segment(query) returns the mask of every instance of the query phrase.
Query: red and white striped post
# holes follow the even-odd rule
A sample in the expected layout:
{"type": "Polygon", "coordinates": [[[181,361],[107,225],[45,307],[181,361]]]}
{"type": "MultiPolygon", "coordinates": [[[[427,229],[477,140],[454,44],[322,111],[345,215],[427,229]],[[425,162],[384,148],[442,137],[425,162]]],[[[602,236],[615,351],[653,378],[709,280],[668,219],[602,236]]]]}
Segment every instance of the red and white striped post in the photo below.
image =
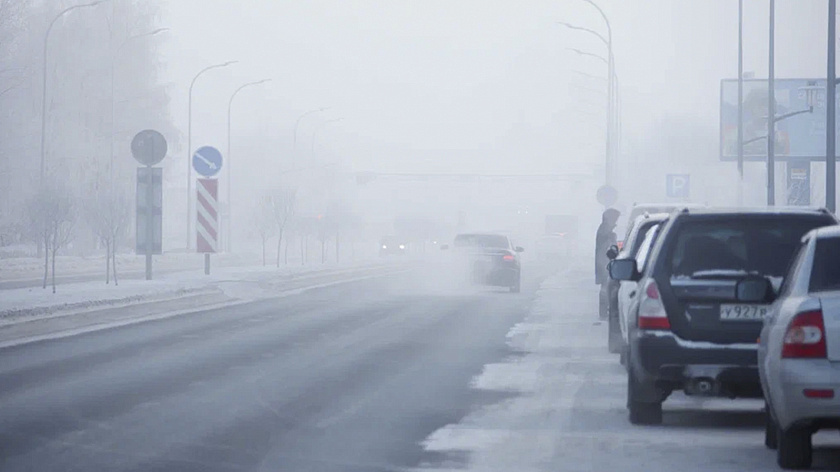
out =
{"type": "Polygon", "coordinates": [[[210,274],[210,253],[217,253],[218,243],[219,224],[218,217],[218,181],[215,179],[197,179],[197,184],[196,189],[197,195],[196,216],[197,220],[196,224],[197,236],[196,244],[197,252],[205,254],[205,274],[210,274]]]}

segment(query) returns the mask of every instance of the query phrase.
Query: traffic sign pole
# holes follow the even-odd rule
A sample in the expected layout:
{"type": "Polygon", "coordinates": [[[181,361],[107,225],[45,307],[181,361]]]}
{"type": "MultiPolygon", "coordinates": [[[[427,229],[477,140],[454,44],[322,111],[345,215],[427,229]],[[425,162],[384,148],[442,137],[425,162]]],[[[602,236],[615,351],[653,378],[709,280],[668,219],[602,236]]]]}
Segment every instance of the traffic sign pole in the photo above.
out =
{"type": "Polygon", "coordinates": [[[146,280],[152,280],[152,261],[154,234],[153,214],[154,210],[154,176],[152,170],[152,166],[147,166],[147,175],[149,180],[146,186],[146,209],[147,209],[145,257],[145,272],[146,280]]]}
{"type": "MultiPolygon", "coordinates": [[[[154,166],[159,163],[165,158],[168,147],[167,143],[162,134],[154,130],[145,130],[140,132],[133,138],[130,146],[133,157],[146,168],[145,197],[145,210],[142,214],[145,226],[144,242],[145,268],[145,280],[152,280],[153,272],[153,256],[155,248],[155,228],[156,218],[155,195],[156,191],[154,166]]],[[[139,226],[141,215],[138,207],[136,222],[139,226]]],[[[138,186],[140,181],[140,169],[138,169],[138,186]]],[[[138,194],[138,203],[142,197],[138,194]]],[[[162,216],[162,206],[160,212],[162,216]]],[[[160,185],[162,186],[162,177],[160,185]]]]}

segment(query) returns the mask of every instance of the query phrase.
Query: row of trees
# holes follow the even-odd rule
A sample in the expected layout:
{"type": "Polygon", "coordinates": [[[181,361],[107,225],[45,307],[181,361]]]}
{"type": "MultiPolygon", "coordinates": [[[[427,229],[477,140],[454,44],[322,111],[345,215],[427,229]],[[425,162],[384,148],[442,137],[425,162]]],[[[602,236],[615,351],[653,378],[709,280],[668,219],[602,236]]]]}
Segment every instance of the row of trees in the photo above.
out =
{"type": "Polygon", "coordinates": [[[300,202],[298,189],[278,184],[262,194],[254,208],[252,219],[253,227],[261,242],[263,266],[267,264],[267,249],[270,241],[276,241],[276,266],[280,267],[282,258],[284,264],[288,264],[291,238],[292,232],[300,241],[300,263],[307,263],[308,243],[313,239],[320,244],[321,263],[326,263],[327,243],[333,240],[335,244],[335,260],[340,263],[342,251],[342,241],[352,239],[354,231],[358,230],[361,222],[359,216],[355,214],[345,200],[336,198],[329,201],[326,205],[324,211],[316,214],[306,214],[300,211],[300,202]]]}
{"type": "Polygon", "coordinates": [[[65,247],[81,255],[104,250],[106,257],[106,282],[116,278],[114,254],[131,226],[135,163],[129,152],[130,139],[138,130],[153,127],[164,133],[173,148],[180,137],[169,115],[169,95],[159,79],[158,37],[160,13],[158,0],[123,0],[106,2],[93,7],[75,9],[59,17],[64,9],[81,3],[76,0],[0,0],[0,248],[14,246],[37,248],[44,260],[45,284],[47,271],[55,268],[55,255],[65,247]],[[41,176],[41,106],[46,99],[45,175],[41,176]],[[44,48],[49,24],[58,17],[48,37],[46,62],[47,92],[43,96],[44,48]]]}

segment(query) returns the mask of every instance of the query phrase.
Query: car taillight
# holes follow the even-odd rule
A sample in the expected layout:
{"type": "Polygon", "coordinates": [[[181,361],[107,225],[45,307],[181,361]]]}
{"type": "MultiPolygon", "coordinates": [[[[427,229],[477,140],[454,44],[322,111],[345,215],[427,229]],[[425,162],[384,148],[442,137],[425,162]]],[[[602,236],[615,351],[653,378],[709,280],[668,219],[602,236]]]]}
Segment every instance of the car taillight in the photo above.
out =
{"type": "Polygon", "coordinates": [[[827,358],[827,347],[825,337],[825,329],[822,311],[817,310],[797,314],[790,323],[784,337],[782,351],[782,358],[827,358]]]}
{"type": "Polygon", "coordinates": [[[665,308],[662,302],[658,288],[654,279],[647,282],[642,294],[638,314],[638,328],[645,330],[669,330],[671,329],[665,308]]]}
{"type": "Polygon", "coordinates": [[[508,254],[509,255],[504,255],[502,259],[505,261],[514,261],[515,259],[516,258],[512,255],[508,254]]]}

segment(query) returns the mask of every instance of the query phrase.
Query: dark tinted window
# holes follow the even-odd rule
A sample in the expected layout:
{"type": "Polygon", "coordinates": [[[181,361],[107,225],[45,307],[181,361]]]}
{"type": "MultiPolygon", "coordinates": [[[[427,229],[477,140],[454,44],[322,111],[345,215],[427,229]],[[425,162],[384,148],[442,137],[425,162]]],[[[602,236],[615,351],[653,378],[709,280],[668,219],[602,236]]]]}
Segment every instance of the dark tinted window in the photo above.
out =
{"type": "Polygon", "coordinates": [[[502,235],[480,234],[465,234],[456,236],[454,243],[455,247],[469,247],[492,248],[509,248],[510,246],[507,237],[502,235]]]}
{"type": "Polygon", "coordinates": [[[812,229],[830,224],[824,217],[797,217],[781,215],[762,217],[748,217],[738,218],[689,220],[679,227],[676,243],[673,250],[671,262],[672,275],[692,276],[698,272],[723,270],[757,272],[765,275],[783,277],[803,235],[812,229]]]}
{"type": "Polygon", "coordinates": [[[816,244],[813,266],[810,279],[809,290],[813,292],[821,291],[840,290],[840,238],[819,239],[816,244]]]}

